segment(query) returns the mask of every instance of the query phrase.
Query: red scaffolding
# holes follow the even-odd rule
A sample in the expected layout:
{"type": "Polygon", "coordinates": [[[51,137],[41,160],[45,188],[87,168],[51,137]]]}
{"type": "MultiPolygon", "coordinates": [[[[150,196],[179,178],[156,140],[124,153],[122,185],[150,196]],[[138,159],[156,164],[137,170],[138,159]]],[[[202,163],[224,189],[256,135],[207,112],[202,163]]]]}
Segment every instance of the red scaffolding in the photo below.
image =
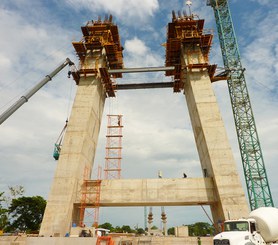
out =
{"type": "Polygon", "coordinates": [[[121,174],[122,144],[122,127],[123,129],[122,120],[122,115],[107,115],[108,117],[107,133],[106,138],[107,136],[106,153],[105,161],[104,178],[107,179],[117,179],[121,178],[121,174]]]}
{"type": "Polygon", "coordinates": [[[98,167],[98,175],[97,179],[93,180],[89,180],[89,173],[88,168],[85,167],[84,174],[84,178],[81,190],[80,211],[79,226],[83,227],[85,225],[84,220],[88,219],[93,218],[93,222],[92,226],[96,228],[98,227],[99,217],[100,196],[101,180],[101,169],[102,168],[98,167]],[[86,208],[90,209],[91,210],[86,212],[86,208]]]}

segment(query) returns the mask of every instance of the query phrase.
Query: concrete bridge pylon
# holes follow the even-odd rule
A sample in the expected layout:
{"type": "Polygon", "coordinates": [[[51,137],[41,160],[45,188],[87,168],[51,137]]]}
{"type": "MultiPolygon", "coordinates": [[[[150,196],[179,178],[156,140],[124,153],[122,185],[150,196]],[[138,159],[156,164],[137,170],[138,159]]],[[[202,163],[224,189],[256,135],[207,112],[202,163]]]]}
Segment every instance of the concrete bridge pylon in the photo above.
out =
{"type": "MultiPolygon", "coordinates": [[[[211,83],[219,79],[214,74],[216,65],[209,65],[208,57],[212,36],[203,30],[204,20],[196,20],[191,16],[184,16],[177,18],[173,15],[172,22],[168,24],[166,51],[166,68],[174,66],[174,69],[166,69],[166,75],[174,78],[172,83],[173,91],[177,93],[183,91],[188,108],[201,166],[204,174],[203,178],[169,179],[148,179],[140,180],[124,179],[102,180],[101,185],[100,207],[111,206],[176,206],[209,205],[215,224],[229,218],[238,218],[247,216],[248,208],[246,200],[236,167],[234,159],[211,83]]],[[[73,222],[78,223],[80,215],[80,203],[84,179],[88,180],[94,163],[94,159],[105,101],[107,97],[114,97],[116,88],[110,77],[120,78],[122,73],[110,71],[114,69],[123,70],[122,49],[117,26],[112,23],[112,17],[108,20],[102,21],[91,21],[81,28],[84,38],[79,42],[74,42],[73,45],[80,60],[79,70],[72,72],[78,87],[57,167],[48,200],[39,235],[50,236],[64,236],[68,233],[73,222]]],[[[88,207],[94,207],[94,201],[86,203],[88,207]]],[[[94,180],[86,182],[94,188],[94,180]]],[[[94,192],[87,194],[93,196],[89,200],[94,200],[94,192]]]]}

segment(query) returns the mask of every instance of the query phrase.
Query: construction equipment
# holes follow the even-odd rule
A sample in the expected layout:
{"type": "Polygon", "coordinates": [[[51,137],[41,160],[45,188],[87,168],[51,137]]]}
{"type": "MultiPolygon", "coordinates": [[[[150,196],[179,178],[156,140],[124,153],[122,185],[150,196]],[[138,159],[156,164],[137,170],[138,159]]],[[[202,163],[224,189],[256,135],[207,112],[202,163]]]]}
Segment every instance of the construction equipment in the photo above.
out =
{"type": "Polygon", "coordinates": [[[245,244],[272,245],[277,245],[278,233],[278,228],[277,224],[278,220],[278,209],[271,207],[261,207],[252,211],[247,219],[230,220],[224,221],[224,231],[214,237],[214,244],[228,244],[232,245],[245,244]]]}
{"type": "Polygon", "coordinates": [[[66,120],[66,123],[61,132],[54,146],[54,150],[53,155],[54,159],[57,160],[59,159],[62,143],[65,133],[68,123],[68,120],[66,120]]]}
{"type": "Polygon", "coordinates": [[[0,116],[0,125],[8,118],[18,109],[25,103],[29,101],[27,100],[31,97],[39,90],[45,85],[58,73],[66,66],[68,65],[70,66],[74,66],[74,64],[69,58],[65,58],[67,59],[53,71],[50,74],[46,75],[44,79],[42,80],[37,84],[29,91],[24,95],[16,102],[3,113],[0,116]]]}
{"type": "Polygon", "coordinates": [[[225,69],[228,73],[228,77],[227,81],[234,118],[238,140],[242,161],[249,200],[251,210],[261,207],[274,206],[268,181],[265,167],[261,148],[253,114],[246,82],[244,74],[245,69],[241,63],[240,55],[235,34],[231,15],[229,7],[228,0],[207,0],[207,4],[213,8],[215,17],[224,64],[225,69]]]}

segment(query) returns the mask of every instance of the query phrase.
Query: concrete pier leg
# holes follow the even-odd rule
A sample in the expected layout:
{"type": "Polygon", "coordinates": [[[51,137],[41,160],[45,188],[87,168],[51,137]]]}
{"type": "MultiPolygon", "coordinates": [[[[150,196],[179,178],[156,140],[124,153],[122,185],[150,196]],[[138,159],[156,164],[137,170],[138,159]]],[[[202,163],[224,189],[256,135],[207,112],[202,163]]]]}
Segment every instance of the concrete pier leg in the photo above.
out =
{"type": "MultiPolygon", "coordinates": [[[[185,68],[183,75],[184,86],[184,90],[195,138],[197,148],[203,172],[208,177],[212,177],[215,187],[215,194],[217,201],[211,207],[212,216],[215,224],[229,218],[240,218],[248,215],[248,208],[246,200],[238,174],[235,162],[220,113],[207,70],[204,68],[185,68]]],[[[183,66],[189,67],[190,64],[205,63],[202,53],[198,47],[192,48],[195,50],[189,50],[193,47],[183,47],[182,58],[182,62],[183,66]]]]}
{"type": "Polygon", "coordinates": [[[79,214],[79,207],[73,204],[80,194],[81,186],[84,179],[89,179],[91,174],[98,139],[105,99],[105,93],[103,87],[99,78],[95,76],[87,76],[87,78],[81,77],[78,88],[64,140],[60,156],[48,200],[40,231],[40,235],[47,236],[64,236],[70,229],[72,221],[76,222],[79,214]]]}

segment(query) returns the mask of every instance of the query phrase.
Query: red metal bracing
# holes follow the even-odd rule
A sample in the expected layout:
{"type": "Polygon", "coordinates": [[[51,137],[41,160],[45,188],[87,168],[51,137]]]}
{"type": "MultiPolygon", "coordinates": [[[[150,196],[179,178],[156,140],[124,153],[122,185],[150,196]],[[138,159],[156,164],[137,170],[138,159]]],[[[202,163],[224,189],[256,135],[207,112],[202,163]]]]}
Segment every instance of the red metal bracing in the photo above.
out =
{"type": "MultiPolygon", "coordinates": [[[[87,61],[86,63],[86,57],[91,55],[92,51],[105,49],[107,58],[107,65],[106,69],[123,69],[123,56],[122,51],[123,49],[121,45],[120,38],[117,26],[112,23],[112,15],[110,18],[103,21],[99,20],[95,21],[89,21],[86,25],[81,27],[83,37],[81,41],[72,43],[78,57],[80,61],[80,68],[78,71],[79,74],[75,74],[77,84],[79,83],[79,79],[82,75],[86,76],[90,75],[94,75],[98,73],[98,69],[97,65],[91,64],[87,61]]],[[[108,96],[115,96],[114,87],[109,76],[111,76],[114,78],[118,78],[122,77],[122,73],[117,73],[108,75],[107,71],[101,70],[101,77],[106,80],[103,82],[108,96]]]]}
{"type": "Polygon", "coordinates": [[[181,65],[176,65],[175,68],[174,72],[174,76],[173,91],[176,92],[180,92],[182,88],[181,87],[180,79],[181,73],[180,75],[181,71],[181,65]]]}
{"type": "Polygon", "coordinates": [[[80,80],[80,74],[78,70],[73,70],[75,71],[71,71],[72,76],[76,83],[76,85],[78,85],[80,80]]]}
{"type": "Polygon", "coordinates": [[[98,227],[99,215],[100,200],[101,182],[101,169],[99,166],[98,170],[98,174],[97,179],[93,180],[89,180],[90,176],[90,172],[88,167],[84,167],[84,172],[83,183],[81,187],[80,209],[79,216],[80,214],[79,221],[79,226],[82,227],[85,225],[84,222],[85,218],[89,222],[88,218],[93,218],[93,224],[92,226],[96,228],[98,227]],[[92,213],[86,211],[86,208],[90,208],[92,213]],[[93,214],[93,217],[89,217],[89,215],[92,216],[93,214]]]}
{"type": "Polygon", "coordinates": [[[83,42],[72,42],[73,45],[76,51],[76,53],[79,58],[81,62],[84,62],[86,53],[86,47],[85,47],[83,42]]]}
{"type": "Polygon", "coordinates": [[[89,36],[89,31],[87,26],[81,26],[81,30],[83,34],[84,37],[89,36]]]}
{"type": "MultiPolygon", "coordinates": [[[[173,66],[180,65],[180,60],[181,46],[181,42],[179,39],[175,38],[171,38],[166,44],[166,66],[173,66]]],[[[176,75],[174,70],[172,71],[166,71],[166,76],[176,75]]]]}
{"type": "Polygon", "coordinates": [[[115,92],[115,86],[112,81],[110,77],[106,68],[99,68],[100,73],[101,75],[102,81],[106,91],[107,96],[110,97],[116,97],[115,92]]]}
{"type": "Polygon", "coordinates": [[[207,69],[207,70],[212,81],[213,82],[216,65],[209,65],[208,57],[212,41],[213,35],[210,33],[205,33],[204,28],[204,19],[197,19],[195,20],[193,16],[180,16],[180,14],[178,19],[173,11],[173,17],[172,22],[168,24],[167,36],[166,49],[166,59],[165,66],[176,66],[175,70],[171,71],[166,71],[166,76],[174,76],[174,87],[173,85],[174,92],[180,92],[183,87],[181,80],[181,70],[186,68],[190,70],[193,68],[200,69],[207,69]],[[181,49],[187,45],[193,45],[189,47],[199,47],[201,51],[205,61],[205,63],[199,64],[188,64],[187,67],[181,67],[181,49]]]}
{"type": "MultiPolygon", "coordinates": [[[[96,245],[102,245],[100,244],[110,245],[114,245],[115,243],[112,238],[111,236],[101,236],[97,238],[97,240],[96,245]]],[[[123,243],[126,244],[128,243],[123,243]]]]}

